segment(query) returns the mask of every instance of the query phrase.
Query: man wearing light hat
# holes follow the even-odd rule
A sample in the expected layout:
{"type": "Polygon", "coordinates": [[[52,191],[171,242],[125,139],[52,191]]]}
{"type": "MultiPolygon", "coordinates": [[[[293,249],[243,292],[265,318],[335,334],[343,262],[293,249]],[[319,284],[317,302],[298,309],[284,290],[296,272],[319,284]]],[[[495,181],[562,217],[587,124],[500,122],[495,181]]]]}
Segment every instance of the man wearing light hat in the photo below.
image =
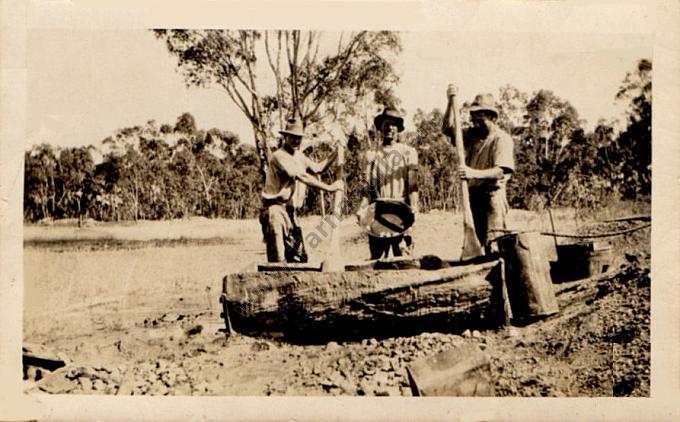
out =
{"type": "MultiPolygon", "coordinates": [[[[489,242],[496,234],[492,231],[506,229],[506,217],[509,209],[506,193],[507,182],[514,171],[514,144],[511,136],[496,124],[499,113],[492,94],[481,94],[476,96],[469,109],[472,126],[463,130],[463,140],[465,151],[465,166],[458,169],[458,176],[468,180],[470,203],[474,221],[475,231],[480,242],[488,254],[491,250],[489,242]]],[[[452,97],[457,94],[457,87],[450,86],[447,91],[448,107],[443,119],[442,131],[455,143],[455,128],[452,120],[453,110],[452,97]]]]}
{"type": "Polygon", "coordinates": [[[295,217],[296,186],[298,182],[330,192],[344,190],[344,183],[340,180],[329,185],[319,180],[310,174],[322,172],[329,166],[332,158],[320,163],[316,163],[303,155],[299,150],[304,133],[302,123],[297,119],[289,119],[285,129],[280,131],[283,137],[283,145],[273,153],[268,166],[262,195],[263,205],[260,217],[260,221],[266,245],[267,258],[268,262],[306,262],[307,258],[300,229],[295,217]]]}
{"type": "Polygon", "coordinates": [[[367,229],[371,259],[387,258],[391,256],[401,256],[412,252],[413,240],[407,230],[413,222],[418,209],[418,187],[417,183],[418,155],[414,148],[399,141],[399,133],[404,130],[403,117],[394,107],[388,106],[374,120],[375,127],[381,136],[382,143],[378,150],[367,154],[367,165],[365,174],[368,185],[368,197],[364,198],[357,214],[360,225],[367,229]]]}

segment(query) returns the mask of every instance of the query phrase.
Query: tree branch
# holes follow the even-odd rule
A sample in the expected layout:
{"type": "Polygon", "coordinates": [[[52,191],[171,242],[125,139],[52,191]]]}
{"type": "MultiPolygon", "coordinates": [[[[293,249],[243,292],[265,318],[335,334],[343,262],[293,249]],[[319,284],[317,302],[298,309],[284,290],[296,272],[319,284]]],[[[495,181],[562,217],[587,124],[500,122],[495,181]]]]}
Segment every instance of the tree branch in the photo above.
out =
{"type": "MultiPolygon", "coordinates": [[[[315,84],[301,96],[302,100],[305,101],[311,93],[318,88],[321,84],[323,82],[329,85],[338,80],[340,71],[346,66],[356,46],[365,35],[367,31],[362,31],[354,37],[346,48],[344,52],[340,54],[341,58],[329,73],[329,75],[335,72],[335,77],[329,80],[327,79],[318,78],[315,84]]],[[[308,115],[315,113],[318,109],[320,104],[317,103],[313,110],[308,115]]]]}

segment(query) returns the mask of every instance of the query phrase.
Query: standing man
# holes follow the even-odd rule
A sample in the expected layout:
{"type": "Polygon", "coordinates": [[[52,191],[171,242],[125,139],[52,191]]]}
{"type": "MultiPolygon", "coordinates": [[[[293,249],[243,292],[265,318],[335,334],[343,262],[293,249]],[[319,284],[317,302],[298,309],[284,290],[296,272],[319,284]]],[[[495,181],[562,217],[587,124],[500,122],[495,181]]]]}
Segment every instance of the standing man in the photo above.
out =
{"type": "MultiPolygon", "coordinates": [[[[492,94],[481,94],[476,96],[469,110],[472,127],[463,130],[463,140],[465,151],[465,166],[456,170],[459,177],[468,180],[468,188],[476,235],[488,254],[492,250],[490,243],[494,236],[492,230],[506,230],[506,219],[509,208],[506,193],[506,185],[514,170],[514,144],[512,138],[497,125],[498,112],[492,94]]],[[[452,97],[457,94],[457,87],[448,87],[447,92],[448,105],[443,120],[442,130],[455,144],[455,129],[453,119],[453,106],[452,97]]]]}
{"type": "Polygon", "coordinates": [[[306,262],[307,258],[301,230],[297,221],[295,209],[301,205],[304,196],[295,193],[299,183],[332,192],[343,190],[344,186],[343,181],[337,181],[330,185],[322,182],[309,173],[321,172],[331,164],[332,157],[320,163],[314,162],[305,156],[299,149],[304,134],[301,122],[295,118],[287,121],[286,129],[280,131],[283,137],[283,145],[272,154],[266,175],[264,187],[262,192],[263,206],[260,215],[260,221],[266,246],[267,258],[269,262],[306,262]]]}
{"type": "MultiPolygon", "coordinates": [[[[357,214],[361,221],[361,212],[366,211],[368,205],[378,201],[389,200],[404,204],[415,215],[418,211],[418,187],[417,183],[418,157],[416,150],[410,146],[399,142],[399,134],[404,130],[403,119],[399,111],[392,107],[386,107],[381,114],[375,117],[374,124],[380,135],[382,143],[378,150],[371,155],[367,155],[368,161],[365,173],[368,184],[368,198],[364,198],[357,214]]],[[[413,239],[407,232],[397,236],[383,238],[369,235],[369,247],[372,260],[388,257],[391,251],[393,256],[401,256],[405,253],[411,253],[413,246],[413,239]]]]}
{"type": "MultiPolygon", "coordinates": [[[[307,185],[300,180],[296,180],[295,185],[294,192],[286,207],[292,223],[292,227],[290,236],[292,241],[291,247],[287,249],[286,261],[290,262],[307,262],[308,258],[301,227],[297,216],[299,211],[303,206],[307,196],[307,185]]],[[[301,146],[295,151],[294,156],[303,166],[308,174],[314,175],[317,181],[319,178],[319,174],[325,172],[337,158],[337,148],[335,148],[329,157],[319,162],[310,159],[303,151],[304,143],[301,141],[301,146]]]]}

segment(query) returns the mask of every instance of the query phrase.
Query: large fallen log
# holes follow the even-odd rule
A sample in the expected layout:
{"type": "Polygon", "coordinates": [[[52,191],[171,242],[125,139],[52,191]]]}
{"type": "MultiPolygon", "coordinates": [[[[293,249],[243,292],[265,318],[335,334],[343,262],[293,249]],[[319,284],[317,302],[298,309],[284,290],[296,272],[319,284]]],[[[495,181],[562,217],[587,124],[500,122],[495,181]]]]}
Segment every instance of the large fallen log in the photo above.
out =
{"type": "Polygon", "coordinates": [[[238,332],[252,334],[279,332],[294,337],[301,335],[312,341],[316,337],[335,337],[354,334],[379,336],[388,334],[393,329],[408,333],[409,328],[426,329],[445,329],[455,332],[471,327],[497,323],[502,320],[502,301],[500,292],[501,272],[501,260],[494,259],[490,262],[435,270],[352,271],[329,273],[305,272],[266,272],[231,274],[224,278],[222,300],[232,328],[238,332]]]}

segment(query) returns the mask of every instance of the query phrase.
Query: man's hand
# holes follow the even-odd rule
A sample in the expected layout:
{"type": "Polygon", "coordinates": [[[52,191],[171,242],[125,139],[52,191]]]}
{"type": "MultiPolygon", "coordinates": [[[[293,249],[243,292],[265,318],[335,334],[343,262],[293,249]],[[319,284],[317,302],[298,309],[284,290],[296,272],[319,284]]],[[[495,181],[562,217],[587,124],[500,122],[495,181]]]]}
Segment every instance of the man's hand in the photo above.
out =
{"type": "Polygon", "coordinates": [[[330,185],[330,190],[331,192],[342,191],[345,189],[345,185],[343,181],[341,180],[336,180],[335,182],[330,185]]]}
{"type": "Polygon", "coordinates": [[[362,227],[362,223],[364,223],[367,217],[367,214],[369,206],[369,202],[367,198],[362,198],[362,200],[355,214],[357,220],[357,224],[362,227]]]}
{"type": "Polygon", "coordinates": [[[447,99],[451,99],[451,97],[458,95],[458,88],[453,84],[449,84],[447,90],[447,99]]]}
{"type": "Polygon", "coordinates": [[[474,174],[474,170],[469,167],[465,165],[458,167],[456,171],[457,176],[461,179],[467,180],[472,178],[474,177],[473,172],[474,174]]]}
{"type": "Polygon", "coordinates": [[[503,170],[499,167],[495,167],[487,169],[475,169],[465,165],[459,167],[456,171],[456,173],[460,179],[468,180],[469,179],[488,179],[495,180],[500,179],[504,176],[503,170]]]}

